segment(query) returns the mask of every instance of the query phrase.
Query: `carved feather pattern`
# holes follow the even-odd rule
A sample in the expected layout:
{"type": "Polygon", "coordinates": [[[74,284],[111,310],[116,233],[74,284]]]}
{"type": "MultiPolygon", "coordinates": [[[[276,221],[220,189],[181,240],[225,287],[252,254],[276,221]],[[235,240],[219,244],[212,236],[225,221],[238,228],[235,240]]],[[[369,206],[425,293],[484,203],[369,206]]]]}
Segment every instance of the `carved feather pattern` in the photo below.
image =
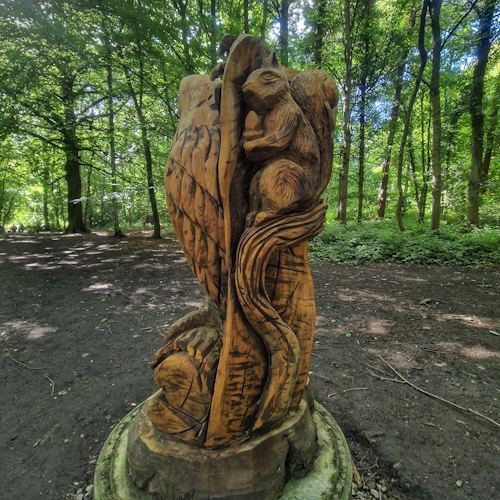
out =
{"type": "Polygon", "coordinates": [[[225,258],[224,213],[221,200],[217,167],[220,149],[220,136],[221,132],[219,107],[220,83],[211,81],[207,76],[191,76],[183,79],[180,86],[179,107],[180,120],[165,171],[166,198],[172,225],[190,266],[207,294],[225,313],[227,300],[227,273],[225,258]]]}

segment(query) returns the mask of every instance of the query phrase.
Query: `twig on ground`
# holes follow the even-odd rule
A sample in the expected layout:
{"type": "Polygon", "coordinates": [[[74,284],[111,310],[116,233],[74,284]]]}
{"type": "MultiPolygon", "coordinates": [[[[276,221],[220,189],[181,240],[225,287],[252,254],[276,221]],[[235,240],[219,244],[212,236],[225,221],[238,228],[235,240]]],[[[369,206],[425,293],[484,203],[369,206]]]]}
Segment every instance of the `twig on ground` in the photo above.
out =
{"type": "Polygon", "coordinates": [[[500,423],[490,418],[471,408],[467,408],[459,405],[427,391],[417,386],[409,381],[404,377],[390,364],[380,355],[377,356],[382,360],[382,362],[388,366],[403,382],[412,387],[416,390],[428,396],[443,402],[463,411],[471,413],[479,417],[488,421],[494,425],[500,428],[500,423]]]}
{"type": "Polygon", "coordinates": [[[384,376],[389,377],[390,375],[384,371],[371,365],[367,363],[365,363],[368,367],[379,372],[383,374],[384,376]]]}
{"type": "Polygon", "coordinates": [[[359,468],[358,470],[362,471],[366,470],[370,470],[376,467],[379,467],[378,462],[378,458],[377,458],[374,465],[370,466],[371,467],[359,468]]]}
{"type": "Polygon", "coordinates": [[[113,333],[110,329],[109,325],[106,325],[107,328],[110,334],[114,334],[113,333]]]}
{"type": "Polygon", "coordinates": [[[380,376],[372,372],[370,371],[372,370],[367,370],[369,371],[371,376],[378,379],[382,381],[389,381],[397,383],[405,383],[404,381],[393,378],[385,377],[380,376]]]}
{"type": "Polygon", "coordinates": [[[11,357],[8,358],[10,359],[19,365],[20,365],[30,370],[36,371],[37,370],[42,370],[42,368],[34,368],[30,367],[27,365],[11,357]]]}
{"type": "Polygon", "coordinates": [[[343,390],[343,394],[344,393],[352,391],[367,390],[369,390],[369,388],[356,387],[358,388],[352,388],[343,390]]]}
{"type": "Polygon", "coordinates": [[[358,488],[362,488],[362,481],[359,473],[353,460],[351,459],[352,466],[353,470],[353,477],[355,481],[358,488]]]}
{"type": "Polygon", "coordinates": [[[47,374],[45,374],[45,378],[51,383],[52,389],[51,396],[53,396],[55,388],[55,384],[53,380],[50,378],[49,378],[47,374]]]}

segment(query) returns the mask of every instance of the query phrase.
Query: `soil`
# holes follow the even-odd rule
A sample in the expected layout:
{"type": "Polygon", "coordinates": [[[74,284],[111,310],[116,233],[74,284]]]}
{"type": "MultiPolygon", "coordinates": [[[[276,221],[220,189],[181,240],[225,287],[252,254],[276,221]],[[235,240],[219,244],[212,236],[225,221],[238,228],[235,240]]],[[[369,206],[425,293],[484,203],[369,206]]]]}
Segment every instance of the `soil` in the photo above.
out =
{"type": "MultiPolygon", "coordinates": [[[[383,490],[383,498],[408,499],[500,499],[500,427],[472,413],[468,408],[499,423],[500,419],[500,269],[485,269],[385,264],[355,267],[316,262],[311,264],[316,290],[318,319],[310,377],[317,400],[333,415],[345,433],[361,480],[360,491],[383,490]],[[403,382],[388,364],[416,387],[464,407],[462,411],[403,382]]],[[[70,236],[58,234],[8,234],[0,236],[0,284],[1,410],[0,499],[80,499],[92,483],[97,456],[112,427],[135,406],[156,390],[149,364],[170,324],[203,303],[203,292],[191,272],[175,239],[167,236],[157,242],[140,231],[118,240],[105,233],[70,236]]]]}

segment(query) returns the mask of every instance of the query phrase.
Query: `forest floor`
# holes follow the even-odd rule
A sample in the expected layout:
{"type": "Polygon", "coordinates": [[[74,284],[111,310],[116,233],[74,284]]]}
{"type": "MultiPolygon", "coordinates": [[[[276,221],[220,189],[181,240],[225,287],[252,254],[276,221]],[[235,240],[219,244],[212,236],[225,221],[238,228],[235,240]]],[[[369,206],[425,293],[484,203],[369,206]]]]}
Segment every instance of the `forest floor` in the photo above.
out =
{"type": "MultiPolygon", "coordinates": [[[[316,398],[335,417],[345,434],[367,495],[377,483],[383,486],[383,499],[500,499],[500,429],[491,422],[425,394],[402,381],[389,365],[414,386],[500,422],[500,269],[381,264],[355,267],[316,262],[311,265],[315,284],[318,315],[310,378],[316,398]]],[[[113,426],[135,406],[156,390],[149,364],[170,324],[203,303],[203,293],[172,236],[155,242],[139,231],[119,240],[100,232],[81,236],[8,234],[0,236],[0,285],[1,409],[0,498],[14,500],[81,498],[92,483],[96,459],[113,426]]]]}

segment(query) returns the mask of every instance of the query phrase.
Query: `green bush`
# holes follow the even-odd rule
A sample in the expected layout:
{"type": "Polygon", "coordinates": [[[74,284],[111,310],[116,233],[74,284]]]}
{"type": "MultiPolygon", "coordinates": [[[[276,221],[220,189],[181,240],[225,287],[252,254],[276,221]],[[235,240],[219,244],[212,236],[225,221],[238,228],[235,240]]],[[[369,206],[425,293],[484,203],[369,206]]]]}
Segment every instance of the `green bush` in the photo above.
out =
{"type": "Polygon", "coordinates": [[[500,265],[500,227],[475,228],[469,231],[459,227],[442,224],[439,233],[431,233],[428,225],[405,222],[406,230],[401,233],[395,220],[383,220],[358,224],[354,222],[344,226],[334,222],[327,222],[324,232],[311,242],[309,246],[311,260],[326,260],[331,262],[352,264],[380,262],[394,262],[428,264],[484,265],[500,265]]]}

